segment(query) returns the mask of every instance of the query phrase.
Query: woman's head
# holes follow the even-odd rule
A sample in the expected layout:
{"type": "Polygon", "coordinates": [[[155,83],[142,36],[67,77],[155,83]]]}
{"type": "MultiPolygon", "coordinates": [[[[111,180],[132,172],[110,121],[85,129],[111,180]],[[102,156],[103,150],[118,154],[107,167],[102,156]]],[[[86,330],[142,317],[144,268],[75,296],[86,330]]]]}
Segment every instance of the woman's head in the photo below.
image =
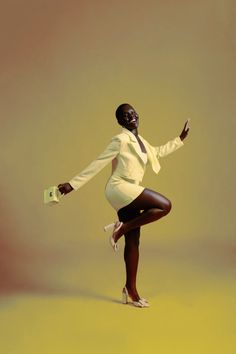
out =
{"type": "Polygon", "coordinates": [[[124,103],[120,105],[117,107],[115,115],[119,124],[129,130],[137,129],[139,121],[139,117],[137,113],[133,107],[129,104],[128,103],[124,103]]]}

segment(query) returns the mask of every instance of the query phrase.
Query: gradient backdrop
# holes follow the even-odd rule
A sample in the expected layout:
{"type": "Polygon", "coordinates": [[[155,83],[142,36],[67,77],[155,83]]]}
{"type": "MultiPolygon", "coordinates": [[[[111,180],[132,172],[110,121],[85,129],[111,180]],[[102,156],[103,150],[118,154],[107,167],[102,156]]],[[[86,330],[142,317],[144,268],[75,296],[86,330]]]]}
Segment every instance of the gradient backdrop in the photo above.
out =
{"type": "Polygon", "coordinates": [[[1,310],[0,334],[3,354],[45,354],[112,353],[116,354],[235,353],[235,276],[236,254],[235,231],[235,93],[236,83],[235,4],[232,0],[166,1],[109,1],[13,0],[1,3],[0,20],[1,53],[0,57],[1,113],[1,173],[0,276],[1,310]],[[116,107],[124,101],[133,104],[140,116],[139,133],[154,145],[160,145],[180,134],[187,118],[191,117],[190,132],[181,149],[161,161],[162,168],[158,177],[148,169],[143,184],[163,194],[172,201],[173,208],[169,215],[158,222],[144,227],[142,231],[140,268],[138,281],[140,292],[151,300],[151,308],[142,310],[120,305],[120,292],[125,280],[122,250],[117,256],[113,254],[101,227],[117,218],[104,196],[104,186],[110,174],[110,166],[106,168],[78,192],[74,192],[64,198],[59,205],[51,208],[43,205],[43,189],[51,185],[66,182],[85,167],[105,148],[112,136],[120,132],[114,114],[116,107]]]}

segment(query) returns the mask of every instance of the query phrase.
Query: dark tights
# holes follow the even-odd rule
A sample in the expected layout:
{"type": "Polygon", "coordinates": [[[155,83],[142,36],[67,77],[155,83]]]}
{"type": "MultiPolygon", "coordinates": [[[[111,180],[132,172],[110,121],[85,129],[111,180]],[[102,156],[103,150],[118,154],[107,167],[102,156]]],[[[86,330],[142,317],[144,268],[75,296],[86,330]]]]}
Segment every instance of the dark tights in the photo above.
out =
{"type": "Polygon", "coordinates": [[[159,193],[156,192],[149,189],[144,189],[144,191],[133,201],[128,205],[120,209],[118,213],[119,220],[123,222],[124,224],[117,240],[124,234],[125,240],[124,258],[126,267],[126,286],[131,297],[135,301],[139,300],[139,297],[136,286],[136,280],[139,256],[139,249],[140,227],[148,223],[155,221],[168,214],[171,209],[171,202],[165,197],[159,193]]]}

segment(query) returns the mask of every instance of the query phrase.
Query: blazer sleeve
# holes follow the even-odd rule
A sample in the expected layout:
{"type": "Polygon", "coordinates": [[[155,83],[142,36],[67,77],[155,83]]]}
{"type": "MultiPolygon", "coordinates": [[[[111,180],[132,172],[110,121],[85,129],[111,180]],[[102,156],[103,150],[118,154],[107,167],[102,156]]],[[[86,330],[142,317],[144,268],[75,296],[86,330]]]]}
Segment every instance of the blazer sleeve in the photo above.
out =
{"type": "Polygon", "coordinates": [[[121,140],[116,136],[111,139],[111,141],[103,152],[93,161],[84,169],[78,174],[72,178],[69,182],[71,186],[72,186],[74,190],[78,190],[80,188],[86,183],[93,177],[97,174],[108,164],[117,156],[120,150],[120,148],[121,140]]]}
{"type": "Polygon", "coordinates": [[[156,152],[157,158],[164,157],[175,151],[180,148],[180,147],[184,145],[183,141],[181,140],[179,136],[171,140],[165,144],[157,147],[154,147],[156,152]]]}

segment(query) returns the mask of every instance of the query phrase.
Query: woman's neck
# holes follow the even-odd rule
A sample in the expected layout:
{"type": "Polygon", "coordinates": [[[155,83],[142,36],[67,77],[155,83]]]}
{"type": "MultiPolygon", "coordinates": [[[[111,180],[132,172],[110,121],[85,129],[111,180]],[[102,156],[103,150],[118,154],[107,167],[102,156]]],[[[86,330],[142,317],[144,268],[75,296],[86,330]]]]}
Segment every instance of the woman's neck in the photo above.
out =
{"type": "Polygon", "coordinates": [[[125,128],[135,135],[137,138],[138,134],[138,129],[137,128],[133,129],[129,130],[131,129],[127,129],[125,126],[125,128]]]}

